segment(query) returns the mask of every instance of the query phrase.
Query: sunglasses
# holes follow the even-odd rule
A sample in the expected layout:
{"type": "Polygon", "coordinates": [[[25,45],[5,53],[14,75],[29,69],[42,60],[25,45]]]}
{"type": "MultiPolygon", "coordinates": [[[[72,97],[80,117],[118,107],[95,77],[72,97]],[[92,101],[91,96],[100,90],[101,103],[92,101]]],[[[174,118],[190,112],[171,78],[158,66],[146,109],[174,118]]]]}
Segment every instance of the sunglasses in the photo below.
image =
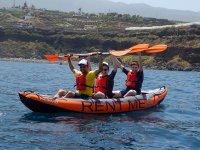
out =
{"type": "Polygon", "coordinates": [[[87,66],[80,66],[80,68],[85,68],[87,66]]]}
{"type": "Polygon", "coordinates": [[[137,67],[133,67],[131,68],[138,69],[138,67],[137,67]]]}
{"type": "Polygon", "coordinates": [[[136,64],[132,64],[129,66],[137,66],[138,68],[138,65],[136,64]]]}
{"type": "Polygon", "coordinates": [[[108,69],[103,69],[103,71],[108,71],[108,69]]]}

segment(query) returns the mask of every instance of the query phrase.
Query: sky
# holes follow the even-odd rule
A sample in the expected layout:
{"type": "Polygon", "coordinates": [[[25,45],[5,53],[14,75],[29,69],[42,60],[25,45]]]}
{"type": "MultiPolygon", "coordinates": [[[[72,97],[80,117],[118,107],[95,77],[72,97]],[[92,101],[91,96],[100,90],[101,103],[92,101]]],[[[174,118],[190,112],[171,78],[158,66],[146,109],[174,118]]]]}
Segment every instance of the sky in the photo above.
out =
{"type": "Polygon", "coordinates": [[[129,4],[134,3],[144,3],[150,5],[154,7],[161,7],[165,8],[181,10],[185,10],[198,11],[200,12],[200,0],[111,0],[109,1],[117,2],[121,2],[129,4]]]}
{"type": "MultiPolygon", "coordinates": [[[[154,7],[160,7],[172,9],[183,10],[199,11],[200,13],[200,0],[108,0],[110,1],[117,2],[121,2],[129,4],[134,3],[144,3],[150,5],[154,7]]],[[[0,9],[3,5],[3,7],[7,7],[7,5],[12,4],[14,0],[0,0],[0,9]]],[[[35,0],[15,0],[16,2],[16,6],[20,1],[20,4],[25,1],[29,2],[33,2],[35,0]]],[[[40,0],[40,4],[43,6],[45,6],[46,2],[47,0],[40,0]],[[43,4],[44,2],[45,4],[43,4]]],[[[53,4],[56,1],[56,3],[59,3],[59,0],[52,0],[48,0],[48,2],[53,4]]],[[[73,0],[75,1],[77,0],[73,0]]]]}

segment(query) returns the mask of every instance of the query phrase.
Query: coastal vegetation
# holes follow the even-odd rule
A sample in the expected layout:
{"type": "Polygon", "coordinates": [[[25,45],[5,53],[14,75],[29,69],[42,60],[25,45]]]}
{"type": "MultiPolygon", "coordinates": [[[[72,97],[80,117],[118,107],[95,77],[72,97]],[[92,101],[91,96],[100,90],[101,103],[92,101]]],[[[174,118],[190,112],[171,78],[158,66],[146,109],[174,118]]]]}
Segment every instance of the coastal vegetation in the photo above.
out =
{"type": "MultiPolygon", "coordinates": [[[[151,67],[157,64],[162,64],[160,69],[185,70],[199,70],[200,58],[200,25],[195,25],[184,27],[174,28],[176,27],[150,30],[139,30],[129,31],[124,29],[133,26],[142,26],[172,25],[178,22],[170,21],[165,19],[145,18],[141,16],[115,13],[99,14],[92,14],[84,13],[79,10],[78,12],[64,12],[36,9],[32,6],[31,10],[27,7],[11,9],[0,9],[0,57],[3,58],[7,57],[8,58],[14,57],[21,58],[31,58],[44,59],[43,54],[56,54],[79,53],[84,53],[96,51],[122,50],[137,44],[147,43],[151,46],[158,44],[168,44],[168,50],[164,52],[156,54],[142,54],[145,65],[151,67]],[[172,63],[177,65],[171,65],[172,63]]],[[[137,57],[131,56],[122,56],[122,61],[127,64],[137,57]]]]}

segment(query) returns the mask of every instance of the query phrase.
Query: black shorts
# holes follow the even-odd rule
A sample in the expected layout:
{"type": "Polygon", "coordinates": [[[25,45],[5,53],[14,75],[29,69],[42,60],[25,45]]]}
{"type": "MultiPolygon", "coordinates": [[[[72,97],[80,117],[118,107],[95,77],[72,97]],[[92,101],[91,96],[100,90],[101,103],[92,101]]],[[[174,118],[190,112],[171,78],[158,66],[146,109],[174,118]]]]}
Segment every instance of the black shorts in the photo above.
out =
{"type": "Polygon", "coordinates": [[[122,95],[123,96],[130,90],[135,90],[137,94],[137,95],[141,94],[141,89],[136,89],[126,88],[125,90],[121,90],[120,92],[122,95]]]}
{"type": "Polygon", "coordinates": [[[115,94],[113,93],[105,96],[108,98],[113,98],[115,94]]]}
{"type": "Polygon", "coordinates": [[[123,97],[129,90],[130,89],[124,89],[126,90],[121,90],[120,92],[123,97]]]}
{"type": "Polygon", "coordinates": [[[75,93],[74,99],[75,98],[89,99],[87,98],[91,97],[85,94],[83,94],[75,93]]]}

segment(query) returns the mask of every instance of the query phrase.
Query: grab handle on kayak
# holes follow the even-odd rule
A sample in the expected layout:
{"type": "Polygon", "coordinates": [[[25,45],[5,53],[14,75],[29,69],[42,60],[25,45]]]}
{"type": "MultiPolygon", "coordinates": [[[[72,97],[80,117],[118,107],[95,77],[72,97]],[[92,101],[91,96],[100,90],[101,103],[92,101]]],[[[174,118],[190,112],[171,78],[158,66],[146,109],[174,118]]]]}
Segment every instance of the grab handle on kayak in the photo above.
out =
{"type": "Polygon", "coordinates": [[[161,89],[163,88],[166,89],[166,86],[162,86],[162,87],[159,88],[161,89]]]}
{"type": "Polygon", "coordinates": [[[28,90],[24,91],[24,93],[33,93],[35,92],[31,90],[28,90]]]}

